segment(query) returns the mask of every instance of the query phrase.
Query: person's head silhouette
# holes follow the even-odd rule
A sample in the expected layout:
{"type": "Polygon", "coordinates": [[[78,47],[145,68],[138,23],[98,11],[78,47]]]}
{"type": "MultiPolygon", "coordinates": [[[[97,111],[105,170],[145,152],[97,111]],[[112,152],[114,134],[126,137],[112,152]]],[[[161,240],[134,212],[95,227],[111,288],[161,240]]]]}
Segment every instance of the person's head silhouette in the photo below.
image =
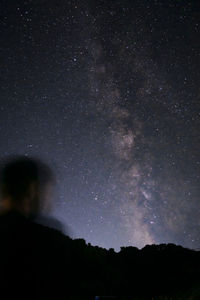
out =
{"type": "Polygon", "coordinates": [[[44,163],[37,159],[29,158],[25,156],[17,156],[9,159],[3,163],[0,174],[1,192],[1,202],[2,210],[15,210],[27,216],[38,213],[41,209],[48,205],[47,197],[48,191],[54,181],[54,176],[50,168],[44,163]]]}

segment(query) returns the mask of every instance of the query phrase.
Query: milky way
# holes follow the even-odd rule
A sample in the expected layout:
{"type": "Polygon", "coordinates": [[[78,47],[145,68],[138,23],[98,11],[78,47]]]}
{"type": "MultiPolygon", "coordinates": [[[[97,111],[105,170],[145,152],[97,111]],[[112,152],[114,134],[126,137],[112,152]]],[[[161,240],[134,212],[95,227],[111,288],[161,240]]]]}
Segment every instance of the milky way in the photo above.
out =
{"type": "Polygon", "coordinates": [[[87,242],[107,248],[112,247],[117,250],[123,245],[133,245],[140,248],[147,244],[171,242],[192,248],[199,248],[200,204],[199,200],[200,192],[199,178],[200,174],[200,159],[199,148],[200,144],[199,69],[199,5],[194,1],[150,1],[141,1],[59,1],[27,1],[9,4],[2,0],[1,19],[1,30],[3,42],[1,47],[2,67],[1,104],[0,108],[1,122],[0,132],[2,156],[15,153],[30,155],[38,155],[48,162],[54,169],[58,179],[54,213],[67,227],[72,236],[85,238],[87,242]]]}

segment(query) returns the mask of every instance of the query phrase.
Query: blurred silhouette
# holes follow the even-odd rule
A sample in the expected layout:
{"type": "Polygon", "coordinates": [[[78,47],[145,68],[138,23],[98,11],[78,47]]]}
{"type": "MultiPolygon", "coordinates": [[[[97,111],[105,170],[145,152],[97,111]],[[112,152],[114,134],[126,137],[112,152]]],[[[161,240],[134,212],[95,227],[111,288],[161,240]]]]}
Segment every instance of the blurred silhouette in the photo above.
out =
{"type": "Polygon", "coordinates": [[[28,296],[27,298],[36,299],[49,296],[70,292],[73,288],[75,281],[73,274],[72,264],[74,260],[74,255],[71,249],[71,239],[54,228],[60,226],[58,221],[56,221],[52,218],[46,218],[39,212],[50,208],[50,202],[49,195],[51,187],[55,180],[52,172],[48,166],[38,160],[25,157],[13,157],[1,164],[0,176],[1,198],[0,223],[0,256],[1,256],[0,269],[1,293],[6,292],[8,299],[13,295],[28,296]],[[44,222],[46,226],[40,225],[44,222]]]}
{"type": "Polygon", "coordinates": [[[22,214],[27,216],[37,223],[53,228],[57,229],[64,232],[63,224],[56,219],[50,215],[51,210],[52,206],[52,199],[53,189],[56,181],[53,173],[49,166],[37,159],[27,159],[27,157],[12,158],[12,161],[8,162],[5,167],[2,171],[2,196],[1,207],[3,211],[7,210],[11,208],[20,211],[22,214]]]}

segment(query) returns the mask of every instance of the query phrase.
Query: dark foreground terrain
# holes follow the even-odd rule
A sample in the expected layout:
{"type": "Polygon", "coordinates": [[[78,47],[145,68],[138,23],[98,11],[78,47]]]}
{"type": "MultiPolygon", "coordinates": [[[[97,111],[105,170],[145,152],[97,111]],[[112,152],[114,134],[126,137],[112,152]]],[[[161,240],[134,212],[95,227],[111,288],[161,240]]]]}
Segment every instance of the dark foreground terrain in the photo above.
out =
{"type": "MultiPolygon", "coordinates": [[[[82,239],[78,239],[71,242],[74,248],[74,252],[80,260],[77,260],[80,270],[79,277],[81,289],[87,294],[114,296],[119,295],[123,296],[114,299],[200,299],[200,252],[188,249],[172,244],[148,245],[140,250],[134,247],[121,247],[121,251],[117,253],[112,249],[107,250],[99,247],[88,244],[82,239]],[[133,295],[129,297],[126,295],[133,295]]],[[[96,299],[106,299],[103,296],[96,299]]]]}
{"type": "Polygon", "coordinates": [[[0,251],[0,271],[1,295],[6,294],[1,299],[16,299],[23,294],[25,299],[61,299],[94,299],[98,300],[115,299],[123,300],[129,299],[200,299],[200,252],[188,249],[172,244],[148,245],[140,250],[134,247],[121,247],[121,251],[117,253],[112,249],[107,250],[87,243],[82,239],[72,239],[58,231],[32,222],[18,213],[11,212],[1,216],[0,221],[0,238],[1,242],[0,251]]]}

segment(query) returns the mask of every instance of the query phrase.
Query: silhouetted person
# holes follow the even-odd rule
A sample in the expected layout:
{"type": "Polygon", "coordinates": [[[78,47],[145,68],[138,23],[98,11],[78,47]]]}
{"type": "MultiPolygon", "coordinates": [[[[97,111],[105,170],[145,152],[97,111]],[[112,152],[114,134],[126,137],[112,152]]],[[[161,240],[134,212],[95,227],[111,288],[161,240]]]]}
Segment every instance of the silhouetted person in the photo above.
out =
{"type": "MultiPolygon", "coordinates": [[[[13,184],[10,193],[12,193],[15,201],[11,203],[10,198],[6,196],[4,191],[4,196],[1,202],[2,209],[6,209],[11,206],[14,208],[14,204],[20,212],[30,217],[34,221],[40,224],[63,231],[64,231],[63,225],[56,219],[50,215],[51,210],[52,206],[52,193],[55,183],[55,177],[51,169],[44,163],[39,160],[33,160],[29,159],[22,157],[17,163],[16,159],[14,165],[14,161],[8,166],[6,168],[13,177],[13,181],[17,184],[20,172],[22,172],[22,165],[26,170],[27,174],[28,172],[27,180],[31,180],[30,185],[28,182],[27,186],[29,186],[29,195],[25,197],[26,182],[24,182],[25,187],[23,191],[24,195],[22,201],[17,202],[17,194],[14,195],[14,186],[13,184]],[[16,169],[19,163],[21,171],[16,169]],[[19,175],[15,175],[16,170],[18,174],[19,175]],[[37,169],[34,168],[37,166],[37,169]]],[[[22,176],[20,176],[20,184],[22,184],[22,176]]],[[[20,193],[19,188],[18,184],[17,193],[20,193]]]]}
{"type": "Polygon", "coordinates": [[[52,208],[52,197],[56,181],[55,177],[51,169],[44,163],[38,160],[37,161],[38,168],[39,170],[39,174],[35,188],[35,195],[32,199],[31,202],[32,202],[30,210],[30,216],[34,222],[41,224],[45,226],[59,230],[66,233],[66,231],[63,226],[62,223],[55,218],[50,215],[52,208]]]}
{"type": "Polygon", "coordinates": [[[39,213],[41,205],[46,203],[41,200],[44,191],[52,181],[53,177],[47,166],[39,161],[25,157],[17,157],[9,160],[2,166],[0,174],[1,194],[0,235],[0,255],[1,259],[0,264],[0,293],[5,293],[9,299],[13,294],[15,300],[18,294],[27,298],[42,299],[46,299],[50,296],[59,297],[64,291],[66,300],[68,295],[74,292],[74,283],[79,284],[75,280],[76,267],[75,266],[75,257],[72,250],[71,238],[65,236],[59,231],[33,222],[35,216],[39,213]]]}

